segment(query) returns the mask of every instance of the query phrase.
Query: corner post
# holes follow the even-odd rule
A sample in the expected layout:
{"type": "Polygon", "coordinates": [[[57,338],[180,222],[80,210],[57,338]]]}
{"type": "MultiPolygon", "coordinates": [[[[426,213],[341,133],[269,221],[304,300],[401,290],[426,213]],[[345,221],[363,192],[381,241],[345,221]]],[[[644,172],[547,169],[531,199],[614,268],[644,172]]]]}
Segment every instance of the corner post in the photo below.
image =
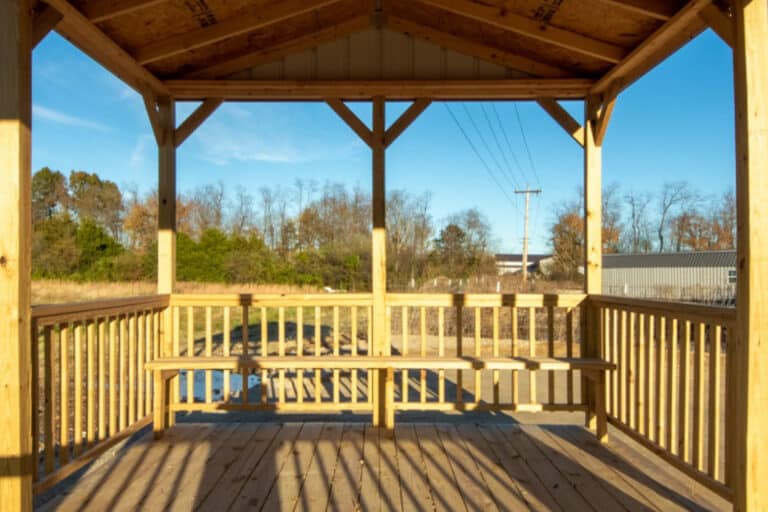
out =
{"type": "MultiPolygon", "coordinates": [[[[175,139],[175,101],[169,97],[157,97],[156,102],[156,113],[158,156],[158,294],[172,294],[175,288],[176,278],[176,151],[175,139]]],[[[161,336],[161,353],[164,357],[173,355],[174,325],[170,307],[163,312],[161,336]]],[[[170,400],[164,402],[168,409],[166,423],[167,427],[175,424],[169,408],[178,401],[178,376],[170,380],[170,400]]]]}
{"type": "MultiPolygon", "coordinates": [[[[386,298],[386,199],[385,176],[385,97],[373,97],[372,158],[372,181],[373,185],[372,204],[373,227],[372,234],[372,252],[373,344],[374,356],[391,355],[391,347],[387,345],[386,298]]],[[[374,372],[374,401],[373,422],[374,426],[392,428],[394,424],[394,414],[387,391],[387,370],[378,370],[374,372]]]]}
{"type": "Polygon", "coordinates": [[[736,43],[734,49],[734,80],[736,152],[737,240],[737,299],[736,332],[734,337],[729,336],[727,349],[729,409],[727,427],[727,482],[734,491],[734,511],[742,512],[768,509],[768,493],[765,486],[768,481],[768,429],[768,326],[768,302],[765,298],[765,291],[768,287],[768,243],[765,234],[768,205],[765,200],[768,195],[768,93],[765,88],[768,81],[768,0],[733,1],[736,24],[736,43]]]}
{"type": "MultiPolygon", "coordinates": [[[[600,357],[599,336],[600,323],[596,312],[589,300],[589,295],[602,293],[602,229],[601,192],[602,142],[596,134],[597,126],[600,116],[600,102],[597,97],[591,96],[585,99],[584,144],[584,216],[585,258],[584,263],[586,303],[582,308],[582,350],[586,357],[600,357]]],[[[598,390],[594,382],[582,376],[582,397],[587,406],[585,425],[590,428],[598,428],[596,409],[598,405],[596,394],[598,390]]]]}
{"type": "Polygon", "coordinates": [[[0,189],[0,207],[4,213],[0,231],[0,405],[0,507],[9,510],[30,511],[32,507],[32,484],[35,460],[32,441],[32,380],[31,329],[30,325],[31,289],[31,65],[32,5],[26,0],[5,0],[0,3],[0,173],[3,185],[0,189]]]}

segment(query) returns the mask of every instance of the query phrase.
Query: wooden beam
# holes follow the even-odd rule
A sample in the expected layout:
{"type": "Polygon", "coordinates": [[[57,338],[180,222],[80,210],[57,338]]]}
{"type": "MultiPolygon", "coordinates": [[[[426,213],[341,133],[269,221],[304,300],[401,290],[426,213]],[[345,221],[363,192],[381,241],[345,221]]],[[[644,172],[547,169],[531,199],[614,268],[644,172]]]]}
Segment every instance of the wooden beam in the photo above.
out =
{"type": "Polygon", "coordinates": [[[157,103],[157,123],[162,134],[158,143],[158,290],[158,294],[169,294],[174,292],[176,277],[176,148],[174,142],[175,116],[175,105],[173,99],[169,97],[159,97],[157,103]]]}
{"type": "Polygon", "coordinates": [[[601,78],[592,89],[591,94],[602,94],[613,87],[617,87],[620,92],[653,68],[682,46],[704,30],[705,24],[698,14],[710,4],[711,0],[691,0],[687,5],[636,48],[624,59],[601,78]]]}
{"type": "Polygon", "coordinates": [[[469,18],[506,30],[520,34],[553,45],[609,62],[617,63],[625,57],[627,52],[624,48],[587,37],[578,33],[548,25],[544,25],[536,20],[509,12],[504,8],[495,7],[473,2],[468,0],[418,0],[421,2],[461,16],[469,18]]]}
{"type": "Polygon", "coordinates": [[[372,147],[372,139],[373,135],[372,130],[367,127],[359,118],[356,114],[349,109],[340,99],[333,98],[325,100],[327,103],[336,113],[367,145],[372,147]]]}
{"type": "Polygon", "coordinates": [[[137,49],[134,53],[136,60],[142,65],[221,41],[230,38],[266,27],[340,1],[341,0],[284,0],[267,7],[255,9],[252,14],[235,16],[190,32],[176,35],[151,43],[137,49]]]}
{"type": "Polygon", "coordinates": [[[131,56],[78,11],[68,0],[43,0],[64,16],[56,29],[60,34],[131,87],[142,94],[148,90],[160,95],[167,95],[168,91],[160,80],[139,64],[131,56]]]}
{"type": "Polygon", "coordinates": [[[428,41],[451,50],[499,65],[517,70],[535,77],[554,78],[563,78],[572,77],[573,73],[561,68],[510,52],[466,39],[427,25],[391,15],[387,17],[386,27],[392,30],[410,35],[421,40],[428,41]]]}
{"type": "Polygon", "coordinates": [[[734,512],[768,510],[768,493],[765,486],[768,481],[768,428],[768,329],[768,302],[765,291],[768,287],[768,241],[765,234],[768,217],[768,120],[768,6],[768,0],[733,2],[736,22],[736,35],[734,51],[734,86],[736,134],[737,258],[736,336],[733,343],[727,344],[729,366],[726,374],[728,379],[729,417],[733,420],[727,424],[727,480],[734,491],[734,512]]]}
{"type": "Polygon", "coordinates": [[[43,4],[40,9],[36,10],[34,15],[32,36],[31,43],[33,49],[56,27],[63,17],[58,11],[49,5],[43,4]]]}
{"type": "Polygon", "coordinates": [[[316,47],[323,43],[336,40],[367,28],[370,24],[370,16],[360,16],[316,31],[310,34],[305,34],[267,47],[261,48],[253,52],[224,60],[187,73],[183,78],[222,78],[237,72],[271,62],[292,54],[296,54],[316,47]]]}
{"type": "Polygon", "coordinates": [[[385,131],[384,142],[385,147],[389,147],[428,107],[431,103],[431,100],[422,98],[417,100],[385,131]]]}
{"type": "Polygon", "coordinates": [[[33,475],[37,469],[37,446],[33,447],[33,395],[29,386],[33,383],[32,345],[38,342],[31,339],[30,311],[31,306],[31,126],[32,6],[28,0],[5,0],[0,3],[0,116],[0,178],[3,184],[0,188],[0,206],[3,212],[3,220],[0,226],[0,405],[0,509],[30,512],[33,504],[32,486],[33,475]]]}
{"type": "Polygon", "coordinates": [[[85,16],[91,21],[95,23],[103,22],[113,18],[158,5],[168,0],[91,0],[83,6],[82,11],[85,16]]]}
{"type": "Polygon", "coordinates": [[[618,94],[617,90],[613,89],[607,93],[603,98],[597,119],[594,122],[594,132],[595,144],[600,147],[602,146],[613,111],[618,94]]]}
{"type": "Polygon", "coordinates": [[[604,3],[632,12],[665,21],[674,16],[679,9],[679,3],[667,0],[600,0],[604,3]]]}
{"type": "Polygon", "coordinates": [[[516,100],[535,99],[543,96],[561,99],[582,99],[594,83],[588,79],[511,79],[489,80],[449,80],[344,80],[332,81],[316,80],[300,81],[294,80],[272,81],[250,80],[169,80],[164,83],[177,100],[202,100],[206,98],[218,98],[239,100],[323,101],[328,98],[340,98],[344,100],[368,100],[379,95],[385,95],[394,100],[415,100],[419,98],[428,98],[434,100],[516,100]]]}
{"type": "Polygon", "coordinates": [[[538,98],[536,101],[550,116],[557,123],[582,147],[584,146],[584,129],[554,98],[538,98]]]}
{"type": "Polygon", "coordinates": [[[185,120],[175,131],[174,136],[174,145],[178,148],[204,121],[214,113],[223,102],[221,98],[208,98],[193,112],[185,120]]]}
{"type": "Polygon", "coordinates": [[[145,92],[142,97],[147,115],[149,121],[157,144],[160,145],[163,143],[163,139],[164,133],[160,121],[157,97],[150,92],[145,92]]]}
{"type": "Polygon", "coordinates": [[[733,49],[735,42],[735,19],[727,13],[720,9],[720,7],[713,3],[704,8],[700,13],[701,17],[714,32],[720,36],[722,40],[733,49]]]}

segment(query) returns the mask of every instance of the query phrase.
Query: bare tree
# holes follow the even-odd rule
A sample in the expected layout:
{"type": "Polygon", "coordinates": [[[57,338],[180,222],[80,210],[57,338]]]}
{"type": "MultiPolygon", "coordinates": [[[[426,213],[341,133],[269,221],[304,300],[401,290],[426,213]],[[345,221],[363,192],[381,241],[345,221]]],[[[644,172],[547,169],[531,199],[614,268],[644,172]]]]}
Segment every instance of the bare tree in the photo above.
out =
{"type": "Polygon", "coordinates": [[[669,219],[673,212],[688,201],[692,195],[688,182],[667,182],[662,187],[659,198],[659,214],[657,227],[658,247],[658,252],[664,252],[665,248],[665,232],[669,229],[668,224],[669,219]]]}
{"type": "Polygon", "coordinates": [[[242,188],[238,188],[231,206],[230,223],[229,221],[231,231],[237,235],[245,235],[254,229],[254,220],[256,216],[254,206],[254,197],[242,188]]]}
{"type": "Polygon", "coordinates": [[[641,193],[633,191],[624,196],[629,208],[629,225],[630,229],[628,245],[630,251],[634,253],[643,252],[649,252],[651,243],[648,234],[647,208],[651,200],[647,193],[641,193]]]}

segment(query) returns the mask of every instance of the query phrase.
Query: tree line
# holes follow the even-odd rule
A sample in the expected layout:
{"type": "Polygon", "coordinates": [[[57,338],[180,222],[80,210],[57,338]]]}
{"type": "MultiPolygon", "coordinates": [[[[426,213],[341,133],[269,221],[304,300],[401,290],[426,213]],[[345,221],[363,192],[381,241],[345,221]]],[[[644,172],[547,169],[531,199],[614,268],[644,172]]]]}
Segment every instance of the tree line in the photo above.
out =
{"type": "MultiPolygon", "coordinates": [[[[604,253],[654,253],[735,249],[736,231],[736,202],[734,193],[731,189],[719,195],[707,195],[699,192],[686,181],[664,183],[656,192],[630,190],[625,192],[615,183],[603,189],[602,202],[602,237],[604,253]]],[[[553,271],[558,277],[577,278],[584,256],[583,194],[579,189],[575,198],[557,210],[552,226],[551,239],[554,257],[553,271]]]]}
{"type": "MultiPolygon", "coordinates": [[[[298,180],[290,187],[264,187],[252,192],[239,187],[230,192],[222,183],[202,186],[177,196],[177,278],[190,281],[244,283],[277,283],[324,286],[347,290],[367,290],[370,285],[371,259],[371,195],[361,189],[337,183],[298,180]]],[[[34,174],[32,182],[33,276],[82,280],[147,280],[156,278],[156,252],[158,197],[156,191],[121,190],[118,185],[93,173],[72,170],[67,178],[62,172],[45,167],[34,174]]],[[[458,278],[494,272],[491,232],[487,219],[476,209],[463,210],[437,223],[430,213],[430,196],[396,190],[388,192],[387,205],[388,286],[396,289],[439,276],[458,278]]]]}

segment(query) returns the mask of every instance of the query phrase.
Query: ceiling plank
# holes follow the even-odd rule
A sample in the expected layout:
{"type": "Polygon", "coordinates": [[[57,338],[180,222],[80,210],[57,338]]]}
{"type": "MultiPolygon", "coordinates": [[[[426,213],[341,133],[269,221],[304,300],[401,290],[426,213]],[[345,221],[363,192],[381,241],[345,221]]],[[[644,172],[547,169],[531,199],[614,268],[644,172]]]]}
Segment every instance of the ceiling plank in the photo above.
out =
{"type": "Polygon", "coordinates": [[[536,77],[557,78],[565,78],[574,76],[570,71],[510,52],[468,40],[426,25],[392,15],[387,17],[386,27],[395,31],[411,35],[416,38],[431,42],[451,50],[499,65],[517,70],[536,77]]]}
{"type": "Polygon", "coordinates": [[[177,100],[201,100],[207,98],[220,98],[231,100],[325,101],[329,98],[338,98],[342,100],[369,100],[375,96],[382,96],[394,100],[415,100],[421,98],[436,100],[514,100],[535,99],[543,96],[559,99],[580,99],[585,97],[595,81],[587,79],[504,79],[498,80],[341,80],[334,81],[304,80],[263,81],[259,80],[170,80],[163,82],[177,100]]]}
{"type": "Polygon", "coordinates": [[[636,13],[664,21],[668,20],[676,14],[680,7],[679,3],[668,1],[670,0],[599,0],[605,3],[636,13]]]}
{"type": "Polygon", "coordinates": [[[31,45],[33,49],[45,38],[48,33],[56,27],[63,17],[61,13],[49,5],[43,5],[41,9],[36,11],[34,15],[31,45]]]}
{"type": "Polygon", "coordinates": [[[223,20],[218,23],[151,43],[139,48],[134,51],[135,58],[142,65],[208,45],[242,34],[254,31],[285,20],[340,1],[341,0],[284,0],[268,7],[258,9],[251,14],[237,16],[223,20]]]}
{"type": "Polygon", "coordinates": [[[555,121],[581,146],[583,147],[585,143],[584,138],[584,129],[554,98],[538,98],[536,101],[550,116],[555,121]]]}
{"type": "Polygon", "coordinates": [[[710,4],[712,0],[691,0],[687,5],[630,53],[624,60],[615,66],[598,81],[591,92],[595,94],[602,94],[613,88],[619,92],[641,77],[706,28],[706,24],[699,15],[702,10],[710,4]]]}
{"type": "Polygon", "coordinates": [[[67,0],[43,0],[49,5],[61,13],[63,18],[56,27],[57,32],[74,44],[78,48],[95,60],[131,87],[142,94],[149,90],[159,95],[167,95],[168,91],[160,80],[138,63],[135,59],[119,46],[90,21],[67,0]]]}
{"type": "Polygon", "coordinates": [[[361,139],[364,142],[371,147],[373,146],[373,133],[371,129],[362,122],[359,118],[342,100],[336,98],[326,99],[327,103],[334,111],[361,139]]]}
{"type": "Polygon", "coordinates": [[[201,103],[182,123],[174,132],[174,143],[177,148],[182,145],[185,140],[194,133],[197,128],[218,109],[224,100],[220,98],[208,98],[201,103]]]}
{"type": "Polygon", "coordinates": [[[452,13],[545,42],[609,62],[616,63],[622,60],[626,56],[627,52],[624,48],[600,41],[563,29],[543,24],[535,20],[509,12],[504,9],[485,5],[466,0],[418,0],[422,3],[430,5],[452,13]]]}
{"type": "Polygon", "coordinates": [[[354,18],[319,30],[310,34],[305,34],[279,43],[272,46],[265,47],[251,53],[225,60],[185,74],[185,78],[214,78],[225,77],[243,70],[254,67],[297,53],[313,48],[323,43],[335,40],[366,28],[370,25],[370,17],[366,15],[354,18]]]}
{"type": "Polygon", "coordinates": [[[82,7],[82,12],[87,18],[95,23],[99,23],[123,15],[142,9],[148,8],[167,1],[168,0],[91,0],[82,7]]]}

